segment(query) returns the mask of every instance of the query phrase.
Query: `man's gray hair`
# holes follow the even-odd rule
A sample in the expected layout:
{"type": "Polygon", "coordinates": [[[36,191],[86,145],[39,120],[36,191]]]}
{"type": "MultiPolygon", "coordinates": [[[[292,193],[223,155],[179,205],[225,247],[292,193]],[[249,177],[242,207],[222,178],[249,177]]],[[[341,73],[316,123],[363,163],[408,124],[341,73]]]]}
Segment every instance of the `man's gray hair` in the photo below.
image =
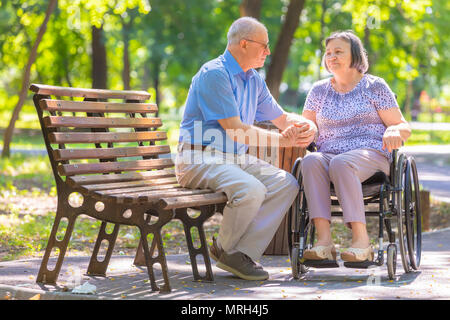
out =
{"type": "Polygon", "coordinates": [[[256,19],[251,17],[243,17],[234,21],[230,27],[228,31],[227,37],[228,41],[228,45],[234,44],[238,44],[241,39],[250,38],[252,35],[261,30],[262,27],[267,33],[267,28],[260,22],[256,19]]]}

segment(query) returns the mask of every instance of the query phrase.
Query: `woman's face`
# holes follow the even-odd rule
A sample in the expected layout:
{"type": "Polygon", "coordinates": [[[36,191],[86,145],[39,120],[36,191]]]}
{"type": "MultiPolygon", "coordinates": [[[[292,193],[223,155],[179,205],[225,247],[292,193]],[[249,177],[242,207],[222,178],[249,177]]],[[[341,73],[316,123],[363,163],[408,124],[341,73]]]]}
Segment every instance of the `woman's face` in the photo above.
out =
{"type": "Polygon", "coordinates": [[[352,60],[350,43],[345,40],[339,39],[334,39],[329,41],[326,47],[325,62],[327,66],[331,73],[341,72],[349,69],[352,60]]]}

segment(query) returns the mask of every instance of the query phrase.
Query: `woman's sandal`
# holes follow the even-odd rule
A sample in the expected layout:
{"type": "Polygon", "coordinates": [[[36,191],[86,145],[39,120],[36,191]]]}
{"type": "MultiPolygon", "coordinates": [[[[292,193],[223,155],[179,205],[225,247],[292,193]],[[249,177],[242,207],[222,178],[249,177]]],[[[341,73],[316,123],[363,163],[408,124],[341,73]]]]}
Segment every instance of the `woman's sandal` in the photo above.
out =
{"type": "Polygon", "coordinates": [[[332,244],[328,246],[316,246],[310,249],[305,250],[303,256],[304,260],[312,260],[316,261],[323,260],[329,260],[336,261],[336,249],[334,244],[332,244]]]}
{"type": "Polygon", "coordinates": [[[374,257],[374,250],[372,246],[371,245],[365,249],[361,248],[356,248],[350,247],[340,254],[342,260],[348,262],[356,262],[373,261],[374,257]]]}

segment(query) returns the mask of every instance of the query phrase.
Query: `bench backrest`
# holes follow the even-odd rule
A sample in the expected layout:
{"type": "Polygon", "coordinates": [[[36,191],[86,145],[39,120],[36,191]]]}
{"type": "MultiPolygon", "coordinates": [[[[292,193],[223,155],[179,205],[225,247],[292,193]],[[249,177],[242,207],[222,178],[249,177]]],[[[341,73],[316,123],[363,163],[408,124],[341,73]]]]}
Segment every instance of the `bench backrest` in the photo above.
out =
{"type": "Polygon", "coordinates": [[[144,91],[123,91],[71,88],[34,84],[29,88],[35,93],[34,100],[51,164],[56,180],[62,181],[61,176],[68,176],[116,173],[128,171],[139,171],[161,169],[174,166],[170,158],[158,158],[163,154],[170,154],[170,147],[162,142],[168,138],[166,132],[156,130],[163,125],[161,119],[154,116],[158,109],[155,104],[144,102],[150,98],[150,94],[144,91]]]}

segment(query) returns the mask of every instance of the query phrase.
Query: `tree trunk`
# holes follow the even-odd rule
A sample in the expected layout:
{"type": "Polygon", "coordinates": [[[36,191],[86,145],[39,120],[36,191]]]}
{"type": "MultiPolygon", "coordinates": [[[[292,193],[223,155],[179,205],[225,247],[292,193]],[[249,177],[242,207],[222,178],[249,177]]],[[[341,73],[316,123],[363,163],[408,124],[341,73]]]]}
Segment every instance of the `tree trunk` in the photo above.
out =
{"type": "Polygon", "coordinates": [[[261,8],[262,4],[262,0],[242,0],[239,8],[240,10],[240,16],[242,17],[247,16],[255,18],[259,20],[260,18],[261,8]]]}
{"type": "Polygon", "coordinates": [[[278,100],[279,94],[279,90],[284,70],[287,64],[290,46],[291,46],[294,34],[299,24],[300,15],[304,6],[305,0],[291,0],[289,4],[284,23],[277,40],[276,45],[271,58],[271,62],[268,69],[266,80],[267,85],[274,98],[278,100]]]}
{"type": "Polygon", "coordinates": [[[19,94],[19,99],[13,111],[13,113],[8,126],[5,132],[3,141],[4,141],[2,153],[2,157],[6,158],[10,156],[10,145],[15,125],[22,107],[26,99],[30,80],[31,68],[36,59],[38,47],[46,31],[47,25],[51,15],[57,5],[57,0],[50,0],[48,7],[46,11],[44,20],[41,25],[39,29],[38,34],[31,50],[29,58],[25,69],[23,74],[21,90],[19,94]]]}
{"type": "Polygon", "coordinates": [[[93,82],[92,87],[99,89],[107,89],[107,60],[105,44],[103,32],[103,26],[99,28],[92,26],[92,76],[93,82]]]}

